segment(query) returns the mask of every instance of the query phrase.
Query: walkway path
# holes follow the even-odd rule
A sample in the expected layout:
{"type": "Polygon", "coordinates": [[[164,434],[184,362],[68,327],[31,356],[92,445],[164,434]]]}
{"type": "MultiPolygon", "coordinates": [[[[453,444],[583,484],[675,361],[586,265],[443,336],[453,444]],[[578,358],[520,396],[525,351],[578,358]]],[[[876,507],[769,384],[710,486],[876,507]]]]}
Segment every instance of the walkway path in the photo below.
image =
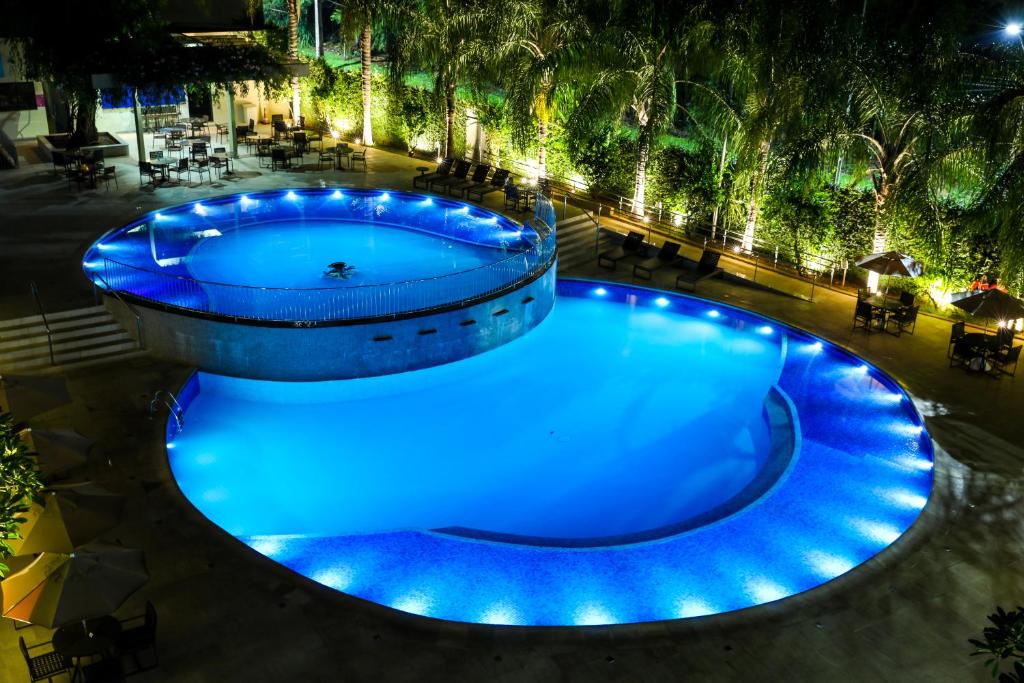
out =
{"type": "MultiPolygon", "coordinates": [[[[154,601],[160,613],[160,669],[134,678],[138,681],[600,681],[753,680],[834,681],[990,681],[965,640],[979,633],[993,605],[1015,606],[1024,594],[1024,517],[1021,512],[1024,380],[990,380],[946,368],[947,323],[922,317],[913,336],[870,335],[849,330],[853,303],[847,295],[827,290],[816,291],[813,302],[719,281],[702,282],[699,295],[760,311],[829,338],[856,351],[900,380],[913,394],[941,448],[935,493],[917,526],[885,554],[822,588],[781,602],[738,613],[663,624],[539,632],[508,632],[431,622],[392,613],[316,586],[260,558],[201,518],[179,495],[164,461],[161,421],[148,418],[148,395],[180,385],[189,370],[145,357],[67,373],[75,403],[42,416],[37,425],[71,427],[98,441],[86,475],[130,497],[125,522],[106,538],[145,549],[153,579],[121,612],[139,613],[145,598],[154,601]]],[[[239,162],[239,178],[193,188],[138,189],[133,164],[120,171],[120,190],[71,191],[42,164],[0,173],[0,320],[35,314],[26,283],[35,278],[51,311],[89,306],[92,294],[78,267],[83,250],[103,231],[159,206],[228,192],[320,183],[407,188],[419,160],[371,149],[368,172],[267,172],[248,158],[239,162]]],[[[582,220],[564,225],[562,274],[630,281],[628,269],[600,271],[589,256],[594,234],[582,220]]],[[[34,627],[16,632],[8,624],[0,625],[0,683],[25,680],[16,637],[46,641],[50,632],[34,627]]],[[[660,274],[652,286],[670,287],[669,274],[660,274]]]]}

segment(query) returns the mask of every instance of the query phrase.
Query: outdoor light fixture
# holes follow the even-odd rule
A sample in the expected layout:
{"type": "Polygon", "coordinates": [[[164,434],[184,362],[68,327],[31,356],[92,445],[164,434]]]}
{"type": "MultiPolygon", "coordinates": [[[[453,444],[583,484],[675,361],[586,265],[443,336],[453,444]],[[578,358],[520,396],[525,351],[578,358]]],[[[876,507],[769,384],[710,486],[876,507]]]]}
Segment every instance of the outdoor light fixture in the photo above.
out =
{"type": "Polygon", "coordinates": [[[708,311],[707,315],[712,318],[717,318],[721,316],[720,312],[717,310],[711,309],[713,310],[708,311]]]}
{"type": "Polygon", "coordinates": [[[427,197],[423,200],[423,204],[426,205],[431,205],[432,203],[432,198],[428,197],[427,197]]]}
{"type": "Polygon", "coordinates": [[[332,195],[332,198],[336,199],[340,199],[343,197],[343,193],[339,190],[335,190],[332,195]]]}
{"type": "Polygon", "coordinates": [[[758,327],[757,332],[763,335],[770,335],[773,331],[773,327],[766,325],[758,327]]]}
{"type": "Polygon", "coordinates": [[[658,297],[654,302],[657,306],[662,307],[667,307],[670,303],[668,299],[664,297],[658,297]]]}
{"type": "Polygon", "coordinates": [[[390,197],[389,193],[385,192],[379,196],[379,197],[381,201],[386,201],[390,199],[390,197]]]}
{"type": "Polygon", "coordinates": [[[435,160],[436,163],[440,164],[443,160],[443,158],[439,155],[438,155],[435,160]]]}
{"type": "Polygon", "coordinates": [[[297,199],[298,195],[293,191],[288,191],[286,195],[285,195],[288,200],[292,200],[293,201],[297,199]]]}
{"type": "Polygon", "coordinates": [[[1017,22],[1010,22],[1004,29],[1006,34],[1013,37],[1017,37],[1021,35],[1022,29],[1022,25],[1017,22]]]}
{"type": "Polygon", "coordinates": [[[202,204],[197,202],[194,206],[194,210],[197,215],[203,216],[207,215],[207,210],[202,204]]]}
{"type": "Polygon", "coordinates": [[[597,287],[594,291],[595,294],[599,296],[604,296],[608,293],[606,289],[602,287],[597,287]]]}

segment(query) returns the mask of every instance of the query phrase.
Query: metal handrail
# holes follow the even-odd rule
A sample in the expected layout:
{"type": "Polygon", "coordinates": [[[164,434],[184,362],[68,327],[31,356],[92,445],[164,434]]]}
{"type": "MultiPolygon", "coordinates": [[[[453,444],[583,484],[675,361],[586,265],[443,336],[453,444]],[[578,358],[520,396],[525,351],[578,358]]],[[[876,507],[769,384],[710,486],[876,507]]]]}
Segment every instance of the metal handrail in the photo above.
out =
{"type": "Polygon", "coordinates": [[[113,295],[124,305],[135,318],[136,322],[138,337],[139,349],[145,349],[144,328],[141,314],[114,289],[110,287],[106,280],[97,272],[90,273],[101,281],[104,286],[104,291],[110,292],[113,295]]]}
{"type": "Polygon", "coordinates": [[[50,327],[42,304],[37,285],[35,281],[30,281],[30,288],[40,314],[47,337],[51,365],[56,365],[53,341],[53,333],[50,327]]]}
{"type": "Polygon", "coordinates": [[[184,424],[183,415],[180,405],[170,393],[164,390],[157,390],[150,401],[149,408],[151,414],[156,414],[158,405],[162,405],[168,409],[169,414],[174,417],[178,433],[182,430],[184,424]],[[171,403],[168,402],[164,396],[170,397],[171,403]],[[177,406],[179,410],[176,412],[173,406],[177,406]]]}

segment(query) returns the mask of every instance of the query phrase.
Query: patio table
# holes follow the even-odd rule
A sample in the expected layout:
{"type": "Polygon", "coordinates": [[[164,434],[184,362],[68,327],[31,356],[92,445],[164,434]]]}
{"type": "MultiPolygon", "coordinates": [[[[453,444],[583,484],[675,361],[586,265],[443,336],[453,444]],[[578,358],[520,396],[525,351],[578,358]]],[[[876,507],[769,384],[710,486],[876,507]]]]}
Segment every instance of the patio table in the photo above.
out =
{"type": "Polygon", "coordinates": [[[54,632],[52,639],[52,646],[55,652],[73,660],[75,665],[71,677],[72,681],[77,680],[81,667],[81,659],[108,655],[113,649],[116,638],[121,631],[121,622],[113,616],[104,616],[89,620],[85,624],[77,622],[61,627],[54,632]]]}
{"type": "Polygon", "coordinates": [[[350,169],[352,164],[351,160],[351,156],[354,150],[346,145],[339,145],[333,148],[333,150],[336,156],[336,168],[341,171],[341,159],[344,155],[346,159],[346,169],[350,169]]]}

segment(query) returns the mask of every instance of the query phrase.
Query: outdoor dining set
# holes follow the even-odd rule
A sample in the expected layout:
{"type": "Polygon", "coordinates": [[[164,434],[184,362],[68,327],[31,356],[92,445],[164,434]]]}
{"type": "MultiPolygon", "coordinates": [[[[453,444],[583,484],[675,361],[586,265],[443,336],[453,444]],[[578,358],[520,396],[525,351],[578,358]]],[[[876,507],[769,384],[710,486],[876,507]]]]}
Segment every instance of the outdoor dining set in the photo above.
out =
{"type": "Polygon", "coordinates": [[[93,188],[97,187],[99,182],[103,182],[107,190],[112,181],[117,189],[117,174],[115,165],[105,163],[103,149],[90,149],[70,148],[63,151],[54,150],[51,154],[51,162],[55,173],[66,178],[69,188],[73,182],[79,190],[84,186],[93,188]]]}
{"type": "Polygon", "coordinates": [[[150,601],[134,616],[118,618],[113,613],[150,579],[142,551],[97,539],[120,524],[127,499],[79,475],[90,463],[91,440],[71,429],[31,427],[34,418],[71,401],[64,378],[6,375],[0,379],[0,436],[13,456],[30,458],[44,488],[32,497],[17,529],[17,538],[8,538],[11,555],[4,560],[9,569],[0,583],[3,617],[13,621],[16,632],[32,625],[53,630],[48,640],[29,643],[24,635],[18,636],[18,646],[31,681],[50,680],[63,675],[73,681],[121,681],[128,675],[157,667],[157,610],[150,601]]]}

